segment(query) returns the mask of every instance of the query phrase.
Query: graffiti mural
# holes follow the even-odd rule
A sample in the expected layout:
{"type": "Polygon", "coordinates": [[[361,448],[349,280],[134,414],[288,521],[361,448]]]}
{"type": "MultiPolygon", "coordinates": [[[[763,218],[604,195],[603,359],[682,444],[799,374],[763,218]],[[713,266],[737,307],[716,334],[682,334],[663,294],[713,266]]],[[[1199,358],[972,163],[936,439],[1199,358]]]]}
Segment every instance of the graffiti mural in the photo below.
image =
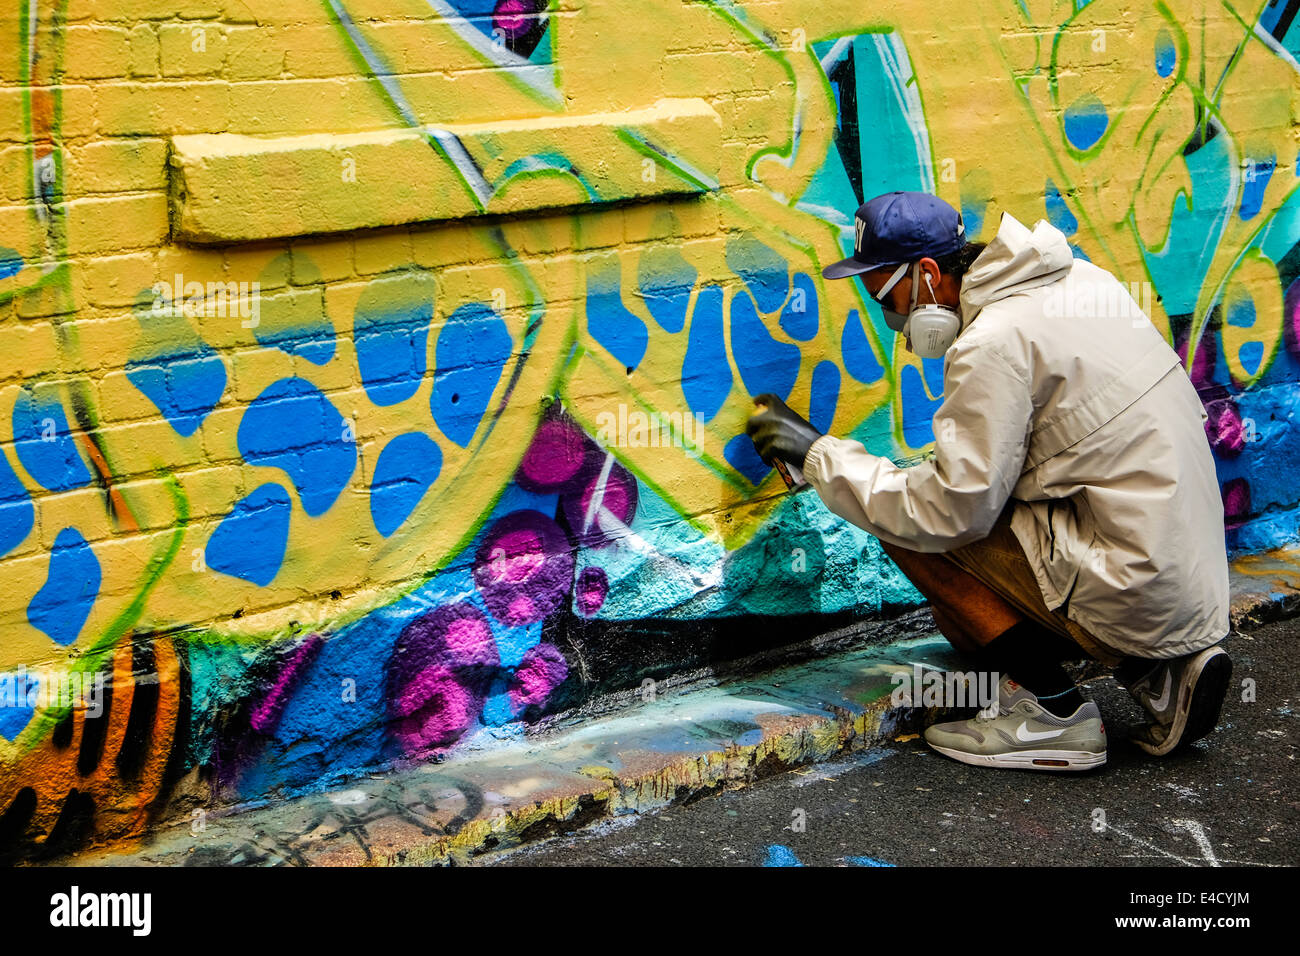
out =
{"type": "Polygon", "coordinates": [[[925,451],[942,388],[942,362],[911,356],[854,284],[822,282],[820,267],[851,252],[853,209],[886,189],[930,189],[961,207],[972,239],[988,238],[1002,210],[1060,227],[1076,252],[1150,293],[1141,304],[1181,356],[1206,406],[1233,552],[1255,552],[1300,538],[1300,490],[1285,463],[1300,460],[1291,414],[1300,378],[1300,221],[1296,145],[1300,0],[1206,3],[1010,0],[998,4],[702,1],[658,6],[504,0],[246,2],[247,13],[173,22],[91,19],[61,3],[35,0],[0,24],[0,608],[0,843],[54,846],[76,837],[127,838],[186,799],[221,803],[318,788],[368,770],[448,756],[526,727],[596,687],[590,659],[562,635],[695,628],[742,615],[864,616],[920,600],[870,537],[784,489],[743,434],[754,394],[776,392],[820,427],[899,459],[925,451]],[[105,690],[102,715],[58,692],[73,679],[105,690]]]}

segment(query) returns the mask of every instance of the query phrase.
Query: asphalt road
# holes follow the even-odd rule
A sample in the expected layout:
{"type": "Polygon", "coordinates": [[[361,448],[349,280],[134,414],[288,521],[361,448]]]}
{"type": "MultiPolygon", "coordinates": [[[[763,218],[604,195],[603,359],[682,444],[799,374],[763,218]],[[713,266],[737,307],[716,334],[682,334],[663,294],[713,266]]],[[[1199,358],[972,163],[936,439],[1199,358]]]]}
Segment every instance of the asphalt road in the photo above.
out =
{"type": "Polygon", "coordinates": [[[497,866],[584,865],[787,865],[854,866],[919,865],[1264,866],[1300,864],[1300,776],[1294,708],[1300,701],[1300,619],[1273,623],[1224,642],[1234,661],[1233,679],[1217,731],[1178,757],[1152,758],[1125,740],[1127,730],[1141,720],[1140,707],[1109,677],[1090,680],[1083,692],[1100,706],[1110,742],[1108,765],[1096,771],[1069,774],[968,767],[929,750],[920,738],[907,739],[835,762],[782,774],[741,789],[713,794],[654,813],[633,814],[482,861],[497,866]],[[1243,700],[1245,679],[1254,680],[1254,701],[1243,700]]]}

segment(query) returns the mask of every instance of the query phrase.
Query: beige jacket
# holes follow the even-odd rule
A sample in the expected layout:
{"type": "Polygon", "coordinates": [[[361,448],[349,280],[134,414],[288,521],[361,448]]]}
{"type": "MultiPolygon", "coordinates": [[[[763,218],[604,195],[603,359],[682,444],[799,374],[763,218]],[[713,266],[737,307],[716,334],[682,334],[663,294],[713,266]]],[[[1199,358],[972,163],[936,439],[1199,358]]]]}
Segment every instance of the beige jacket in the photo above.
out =
{"type": "Polygon", "coordinates": [[[1014,498],[1012,524],[1050,610],[1066,604],[1066,614],[1105,644],[1125,654],[1166,659],[1210,646],[1229,632],[1229,595],[1223,507],[1213,458],[1202,424],[1207,415],[1178,357],[1112,274],[1073,256],[1063,233],[1041,220],[1032,231],[1005,213],[995,238],[962,280],[962,331],[945,356],[943,402],[934,415],[934,457],[904,469],[855,442],[825,435],[812,444],[803,472],[831,511],[888,542],[920,552],[948,551],[986,536],[1008,500],[1014,498]]]}

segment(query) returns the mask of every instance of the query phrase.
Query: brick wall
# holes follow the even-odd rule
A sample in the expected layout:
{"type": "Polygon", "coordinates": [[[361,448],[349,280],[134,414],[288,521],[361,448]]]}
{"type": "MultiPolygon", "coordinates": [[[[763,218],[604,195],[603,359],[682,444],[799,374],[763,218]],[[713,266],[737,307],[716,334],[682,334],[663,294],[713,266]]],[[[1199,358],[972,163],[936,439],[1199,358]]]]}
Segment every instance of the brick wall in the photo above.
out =
{"type": "Polygon", "coordinates": [[[804,499],[789,499],[742,433],[755,394],[774,390],[821,427],[898,458],[927,448],[942,366],[907,353],[853,283],[823,283],[819,269],[851,246],[853,208],[886,189],[929,189],[961,207],[972,238],[989,238],[1001,211],[1058,225],[1077,250],[1146,294],[1150,318],[1183,355],[1208,409],[1233,551],[1265,548],[1297,537],[1296,435],[1290,421],[1300,369],[1300,210],[1296,201],[1298,0],[1226,4],[818,2],[371,0],[39,0],[0,12],[0,696],[0,838],[23,844],[72,835],[129,836],[183,799],[203,805],[321,786],[367,768],[454,751],[484,733],[748,645],[715,635],[738,622],[759,646],[920,600],[868,536],[804,499]],[[50,692],[60,684],[104,697],[79,710],[50,692]]]}

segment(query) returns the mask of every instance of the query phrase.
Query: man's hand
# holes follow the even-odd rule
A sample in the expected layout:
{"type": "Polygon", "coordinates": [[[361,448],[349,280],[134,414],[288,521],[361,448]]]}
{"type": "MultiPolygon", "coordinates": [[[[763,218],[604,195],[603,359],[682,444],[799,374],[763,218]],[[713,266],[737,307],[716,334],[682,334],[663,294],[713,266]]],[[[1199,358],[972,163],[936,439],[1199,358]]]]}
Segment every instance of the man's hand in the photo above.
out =
{"type": "Polygon", "coordinates": [[[802,469],[810,446],[823,435],[807,421],[789,408],[779,397],[769,392],[755,397],[755,403],[760,409],[747,421],[746,432],[751,438],[761,459],[770,464],[775,457],[802,469]]]}

